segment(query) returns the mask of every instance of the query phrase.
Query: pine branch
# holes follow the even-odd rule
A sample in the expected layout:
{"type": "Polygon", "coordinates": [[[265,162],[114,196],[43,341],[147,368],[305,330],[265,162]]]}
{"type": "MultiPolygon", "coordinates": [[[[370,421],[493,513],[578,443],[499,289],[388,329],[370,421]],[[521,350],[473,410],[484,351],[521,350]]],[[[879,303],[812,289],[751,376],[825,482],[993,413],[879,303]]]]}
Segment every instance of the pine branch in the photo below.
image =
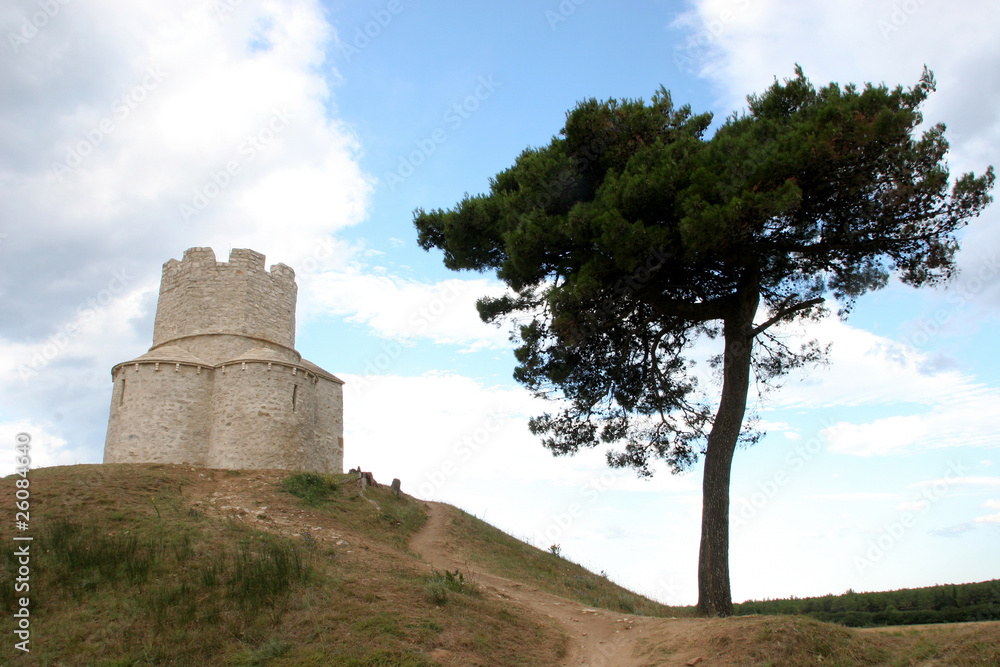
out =
{"type": "Polygon", "coordinates": [[[821,297],[817,297],[786,308],[780,309],[777,313],[762,324],[753,329],[751,333],[751,337],[755,337],[782,319],[796,312],[810,308],[813,306],[823,303],[825,299],[821,297]]]}

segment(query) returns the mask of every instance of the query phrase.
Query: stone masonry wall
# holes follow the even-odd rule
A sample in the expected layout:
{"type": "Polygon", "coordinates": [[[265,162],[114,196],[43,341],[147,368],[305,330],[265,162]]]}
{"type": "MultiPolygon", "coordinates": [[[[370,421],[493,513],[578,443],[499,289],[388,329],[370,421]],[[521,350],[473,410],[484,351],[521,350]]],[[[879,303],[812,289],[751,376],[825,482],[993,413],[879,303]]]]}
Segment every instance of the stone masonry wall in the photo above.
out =
{"type": "Polygon", "coordinates": [[[315,438],[311,429],[315,421],[315,398],[312,385],[297,371],[294,376],[288,367],[275,366],[268,370],[266,364],[252,363],[235,364],[216,374],[212,421],[212,435],[207,466],[219,468],[272,468],[301,469],[304,448],[311,447],[315,438]],[[293,386],[296,401],[293,407],[293,386]]]}
{"type": "Polygon", "coordinates": [[[213,388],[213,371],[209,368],[198,369],[193,366],[169,364],[141,363],[119,367],[113,378],[114,386],[105,451],[105,463],[150,462],[204,464],[209,440],[209,422],[208,407],[211,403],[213,388]]]}
{"type": "Polygon", "coordinates": [[[316,386],[317,414],[315,429],[315,445],[307,457],[305,469],[314,471],[333,470],[343,470],[343,389],[341,385],[325,378],[320,377],[316,386]]]}
{"type": "Polygon", "coordinates": [[[275,264],[269,272],[265,270],[265,255],[246,249],[232,249],[229,263],[217,262],[212,248],[191,248],[185,252],[182,261],[172,259],[164,263],[154,328],[153,348],[182,337],[212,333],[240,334],[261,339],[294,349],[295,310],[297,290],[292,269],[283,264],[275,264]]]}

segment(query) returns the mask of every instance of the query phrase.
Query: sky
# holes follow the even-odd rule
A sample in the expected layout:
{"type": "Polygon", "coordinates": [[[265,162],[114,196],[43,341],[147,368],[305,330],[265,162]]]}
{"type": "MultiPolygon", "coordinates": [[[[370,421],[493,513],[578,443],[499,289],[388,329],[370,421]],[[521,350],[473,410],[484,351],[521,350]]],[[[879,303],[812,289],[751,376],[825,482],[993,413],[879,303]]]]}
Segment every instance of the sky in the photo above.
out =
{"type": "MultiPolygon", "coordinates": [[[[714,113],[714,127],[798,63],[814,83],[916,85],[925,64],[939,84],[924,108],[926,122],[946,122],[952,176],[1000,162],[1000,5],[991,0],[950,3],[914,0],[813,3],[767,0],[460,2],[203,0],[149,1],[7,0],[0,7],[0,472],[13,472],[15,436],[29,433],[34,467],[102,462],[114,364],[144,354],[151,342],[161,265],[193,246],[210,246],[223,262],[232,248],[252,248],[294,268],[299,286],[296,348],[307,358],[345,380],[345,467],[361,467],[421,498],[450,502],[542,548],[559,545],[562,555],[671,605],[696,603],[702,468],[675,475],[661,465],[650,480],[607,467],[601,450],[555,459],[527,429],[527,419],[552,408],[516,384],[509,327],[483,324],[475,313],[475,299],[504,290],[493,275],[445,270],[440,252],[417,247],[414,210],[452,207],[467,193],[478,194],[527,147],[546,146],[577,102],[590,98],[649,98],[663,84],[678,103],[714,113]]],[[[731,576],[734,601],[978,581],[1000,577],[1000,365],[995,345],[1000,333],[1000,209],[994,205],[962,232],[958,278],[946,288],[917,290],[896,283],[862,298],[848,320],[827,319],[806,334],[832,346],[827,366],[790,377],[758,405],[766,437],[734,459],[731,495],[731,576]]]]}

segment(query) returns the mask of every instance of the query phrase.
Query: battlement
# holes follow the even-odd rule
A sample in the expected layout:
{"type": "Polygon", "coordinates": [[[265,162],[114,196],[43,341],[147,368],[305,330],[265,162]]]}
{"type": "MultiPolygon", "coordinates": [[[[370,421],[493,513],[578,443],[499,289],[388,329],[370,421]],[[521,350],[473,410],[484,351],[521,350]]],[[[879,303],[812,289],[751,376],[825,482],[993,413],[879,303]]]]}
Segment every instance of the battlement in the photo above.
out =
{"type": "Polygon", "coordinates": [[[228,334],[252,337],[294,349],[295,310],[297,295],[294,270],[283,264],[275,264],[266,272],[264,255],[249,249],[232,249],[228,262],[218,262],[212,248],[195,247],[186,250],[181,261],[171,259],[164,263],[154,328],[153,348],[177,339],[206,334],[228,334]]]}

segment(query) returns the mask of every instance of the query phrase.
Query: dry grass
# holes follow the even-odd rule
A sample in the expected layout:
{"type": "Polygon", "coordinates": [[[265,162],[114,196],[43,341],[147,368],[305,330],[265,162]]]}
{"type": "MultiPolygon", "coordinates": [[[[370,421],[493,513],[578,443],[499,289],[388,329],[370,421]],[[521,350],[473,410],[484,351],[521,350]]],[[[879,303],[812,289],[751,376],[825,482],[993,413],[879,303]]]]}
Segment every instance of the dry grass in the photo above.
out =
{"type": "Polygon", "coordinates": [[[560,556],[541,550],[516,539],[475,517],[456,509],[450,527],[455,538],[454,545],[456,552],[471,565],[514,580],[531,584],[542,590],[592,606],[635,615],[668,617],[689,616],[695,614],[692,607],[669,607],[632,592],[560,556]]]}
{"type": "Polygon", "coordinates": [[[899,630],[859,630],[805,618],[785,616],[773,617],[763,616],[700,620],[696,629],[686,629],[683,633],[653,632],[645,641],[641,654],[647,667],[674,663],[677,655],[702,657],[705,665],[721,664],[738,666],[773,667],[788,665],[802,666],[851,667],[856,665],[893,667],[933,665],[993,666],[1000,664],[1000,623],[992,622],[935,626],[909,627],[899,630]]]}
{"type": "MultiPolygon", "coordinates": [[[[437,664],[474,665],[541,665],[554,663],[561,638],[554,628],[473,591],[451,590],[442,604],[433,601],[426,590],[433,577],[404,547],[426,517],[419,503],[374,488],[365,492],[383,508],[378,514],[345,477],[325,479],[331,493],[308,501],[287,492],[289,474],[276,471],[224,472],[163,465],[49,467],[31,472],[31,585],[32,639],[30,656],[19,655],[9,638],[0,645],[0,664],[53,665],[296,665],[417,666],[437,664]]],[[[13,477],[0,481],[0,506],[12,517],[13,477]]],[[[0,588],[12,590],[10,563],[5,563],[0,588]]],[[[10,545],[10,528],[4,525],[0,540],[10,545]]],[[[10,599],[0,599],[5,617],[12,609],[10,599]]]]}

